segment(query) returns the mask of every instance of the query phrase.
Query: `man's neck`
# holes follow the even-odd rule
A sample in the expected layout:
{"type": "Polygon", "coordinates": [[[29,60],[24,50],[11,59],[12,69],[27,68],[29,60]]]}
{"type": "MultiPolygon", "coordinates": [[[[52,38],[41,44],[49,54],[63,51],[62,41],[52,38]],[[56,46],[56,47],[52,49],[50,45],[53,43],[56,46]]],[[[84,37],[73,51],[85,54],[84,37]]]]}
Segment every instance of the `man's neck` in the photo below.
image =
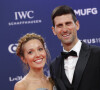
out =
{"type": "Polygon", "coordinates": [[[67,44],[63,44],[63,48],[67,51],[69,51],[75,46],[78,41],[78,39],[75,43],[67,44]]]}

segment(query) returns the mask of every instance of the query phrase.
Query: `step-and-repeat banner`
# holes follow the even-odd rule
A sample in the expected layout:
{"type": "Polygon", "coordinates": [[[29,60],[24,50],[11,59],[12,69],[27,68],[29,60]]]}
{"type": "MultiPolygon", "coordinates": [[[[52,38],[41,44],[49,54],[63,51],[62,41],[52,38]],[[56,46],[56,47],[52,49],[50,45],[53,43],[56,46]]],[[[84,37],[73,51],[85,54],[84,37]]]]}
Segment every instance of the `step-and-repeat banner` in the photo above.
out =
{"type": "MultiPolygon", "coordinates": [[[[100,1],[98,0],[1,0],[0,3],[0,90],[13,90],[14,84],[18,81],[22,79],[24,75],[23,73],[22,66],[20,58],[16,56],[15,52],[17,44],[17,40],[22,36],[27,33],[36,32],[34,33],[40,34],[43,36],[46,42],[46,43],[51,55],[51,60],[57,56],[60,52],[62,49],[61,43],[60,42],[57,38],[57,37],[53,35],[51,28],[52,27],[51,16],[52,10],[56,7],[62,5],[66,5],[71,6],[74,10],[77,17],[80,23],[80,30],[78,31],[78,35],[80,39],[89,44],[100,46],[100,1]]],[[[48,74],[49,74],[48,70],[47,73],[48,74]]]]}

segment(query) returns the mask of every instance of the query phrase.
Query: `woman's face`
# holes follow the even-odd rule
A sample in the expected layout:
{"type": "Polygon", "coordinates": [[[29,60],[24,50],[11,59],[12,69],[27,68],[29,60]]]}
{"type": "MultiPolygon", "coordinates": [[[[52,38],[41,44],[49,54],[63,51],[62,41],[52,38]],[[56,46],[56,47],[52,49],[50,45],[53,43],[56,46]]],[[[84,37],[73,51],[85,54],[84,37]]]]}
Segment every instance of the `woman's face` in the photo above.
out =
{"type": "Polygon", "coordinates": [[[23,46],[24,52],[24,57],[22,57],[23,62],[28,64],[30,68],[35,69],[39,69],[43,68],[46,62],[46,52],[41,42],[37,39],[34,39],[30,40],[24,44],[24,48],[23,46]]]}

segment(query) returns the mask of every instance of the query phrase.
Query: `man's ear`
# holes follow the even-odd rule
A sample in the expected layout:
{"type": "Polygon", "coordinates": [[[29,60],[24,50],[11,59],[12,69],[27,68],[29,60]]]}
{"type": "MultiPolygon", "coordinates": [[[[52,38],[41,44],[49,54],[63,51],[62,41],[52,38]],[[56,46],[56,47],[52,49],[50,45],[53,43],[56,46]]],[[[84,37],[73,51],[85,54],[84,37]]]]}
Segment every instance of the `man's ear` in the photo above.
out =
{"type": "Polygon", "coordinates": [[[76,24],[76,30],[78,31],[80,27],[79,21],[77,19],[76,24]]]}
{"type": "Polygon", "coordinates": [[[27,62],[23,56],[21,56],[21,60],[26,64],[27,64],[27,62]]]}
{"type": "Polygon", "coordinates": [[[54,35],[56,35],[55,29],[52,25],[52,30],[54,35]]]}

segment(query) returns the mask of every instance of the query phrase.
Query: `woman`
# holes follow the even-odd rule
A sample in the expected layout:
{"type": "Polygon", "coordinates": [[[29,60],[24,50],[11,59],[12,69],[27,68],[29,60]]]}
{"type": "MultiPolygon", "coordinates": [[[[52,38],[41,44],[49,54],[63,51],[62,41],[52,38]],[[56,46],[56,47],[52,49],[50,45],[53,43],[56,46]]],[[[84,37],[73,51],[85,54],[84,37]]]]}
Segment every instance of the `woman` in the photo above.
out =
{"type": "Polygon", "coordinates": [[[14,90],[56,90],[53,84],[50,79],[51,78],[46,77],[44,74],[43,69],[47,61],[46,60],[48,55],[47,52],[46,46],[44,40],[41,36],[34,33],[27,33],[27,34],[20,38],[16,51],[17,54],[21,59],[24,64],[29,67],[29,71],[24,78],[16,83],[14,87],[14,90]]]}

